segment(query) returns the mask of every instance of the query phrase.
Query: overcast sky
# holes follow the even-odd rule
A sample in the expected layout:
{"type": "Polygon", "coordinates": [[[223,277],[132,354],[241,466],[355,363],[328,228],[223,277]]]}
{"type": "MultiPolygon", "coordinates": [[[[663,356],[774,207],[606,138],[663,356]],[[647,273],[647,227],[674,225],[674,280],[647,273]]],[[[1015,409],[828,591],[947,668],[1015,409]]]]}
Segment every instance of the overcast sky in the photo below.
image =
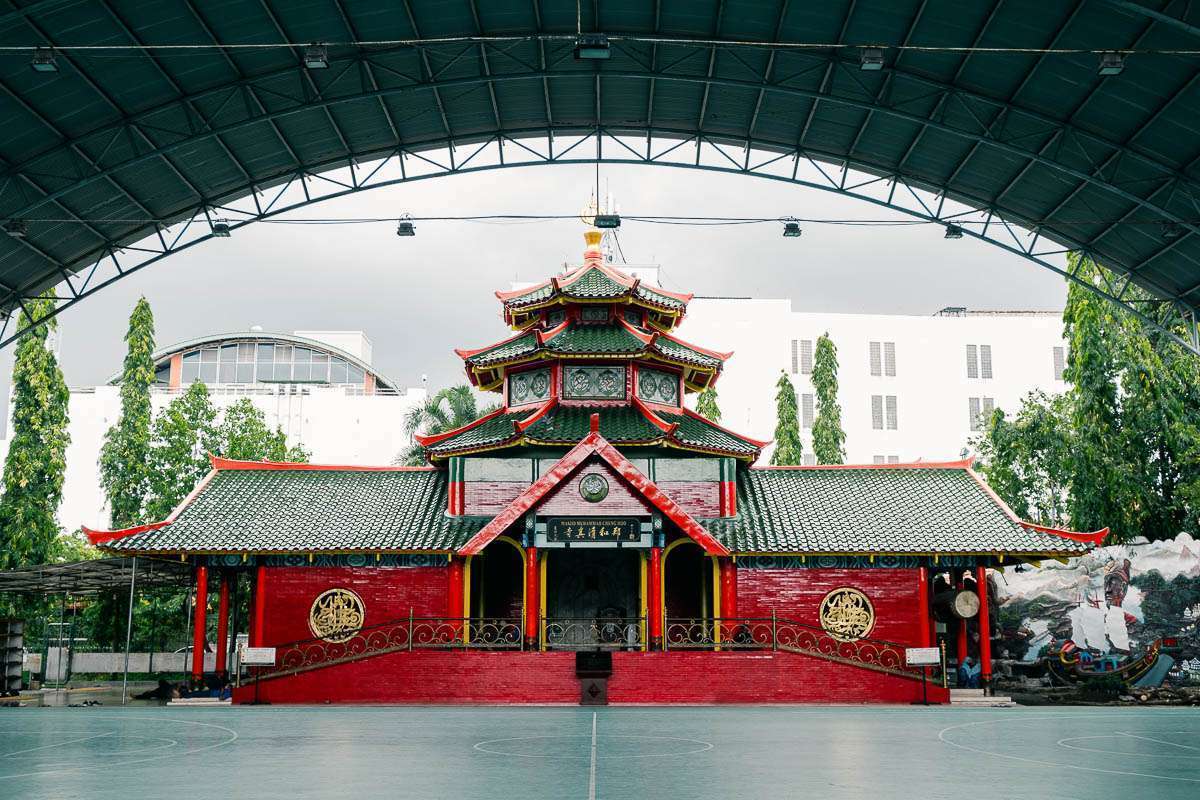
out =
{"type": "MultiPolygon", "coordinates": [[[[139,296],[147,296],[154,311],[159,346],[205,334],[263,326],[268,332],[307,329],[362,329],[373,342],[375,366],[402,385],[418,385],[426,373],[431,389],[465,380],[453,346],[482,346],[506,335],[493,292],[519,280],[538,280],[581,258],[583,224],[576,220],[512,224],[453,222],[419,222],[416,238],[397,238],[392,224],[322,226],[261,224],[244,227],[228,239],[215,239],[153,265],[97,293],[60,317],[62,367],[70,386],[95,385],[120,368],[128,314],[139,296]]],[[[628,263],[661,263],[666,287],[707,295],[791,298],[795,310],[927,314],[949,305],[996,309],[1060,309],[1066,294],[1061,277],[973,238],[945,241],[940,226],[860,227],[806,224],[801,239],[783,239],[779,224],[690,227],[626,222],[619,235],[628,263]]],[[[594,174],[588,166],[559,165],[492,171],[375,190],[301,209],[295,216],[347,217],[575,213],[586,203],[594,174]]],[[[658,167],[608,166],[602,177],[625,215],[783,216],[870,219],[905,218],[852,199],[763,179],[658,167]]],[[[2,354],[5,398],[14,344],[2,354]]]]}

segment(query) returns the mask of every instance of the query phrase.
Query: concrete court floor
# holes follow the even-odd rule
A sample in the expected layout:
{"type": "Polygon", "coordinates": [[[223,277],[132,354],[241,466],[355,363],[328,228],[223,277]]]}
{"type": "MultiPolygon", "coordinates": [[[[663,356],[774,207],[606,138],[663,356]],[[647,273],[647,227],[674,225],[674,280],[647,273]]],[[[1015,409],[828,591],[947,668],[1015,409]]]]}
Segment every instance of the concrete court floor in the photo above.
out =
{"type": "Polygon", "coordinates": [[[621,708],[343,707],[125,708],[0,708],[0,797],[52,799],[209,798],[421,798],[555,800],[706,798],[1021,798],[1200,798],[1200,710],[1107,708],[965,709],[904,707],[755,707],[621,708]]]}

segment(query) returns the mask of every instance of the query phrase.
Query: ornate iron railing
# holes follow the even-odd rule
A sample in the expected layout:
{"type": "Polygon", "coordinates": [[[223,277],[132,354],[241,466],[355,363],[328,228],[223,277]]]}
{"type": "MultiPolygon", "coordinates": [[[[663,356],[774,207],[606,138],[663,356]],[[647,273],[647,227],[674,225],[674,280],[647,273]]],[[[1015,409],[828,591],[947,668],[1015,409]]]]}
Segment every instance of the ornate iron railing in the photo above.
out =
{"type": "Polygon", "coordinates": [[[597,649],[640,650],[644,642],[645,619],[641,617],[624,618],[608,617],[587,618],[548,618],[542,622],[542,641],[546,649],[565,649],[570,650],[597,649]]]}
{"type": "Polygon", "coordinates": [[[274,667],[256,668],[250,680],[263,680],[394,652],[426,649],[520,650],[524,648],[521,618],[454,618],[410,617],[350,630],[337,641],[319,638],[312,638],[276,645],[276,663],[274,667]]]}
{"type": "Polygon", "coordinates": [[[728,619],[690,619],[668,618],[665,622],[663,648],[670,650],[684,649],[705,650],[762,650],[783,651],[808,655],[911,678],[920,679],[922,668],[905,666],[905,645],[880,639],[862,638],[850,640],[837,639],[820,626],[774,617],[740,617],[728,619]]]}

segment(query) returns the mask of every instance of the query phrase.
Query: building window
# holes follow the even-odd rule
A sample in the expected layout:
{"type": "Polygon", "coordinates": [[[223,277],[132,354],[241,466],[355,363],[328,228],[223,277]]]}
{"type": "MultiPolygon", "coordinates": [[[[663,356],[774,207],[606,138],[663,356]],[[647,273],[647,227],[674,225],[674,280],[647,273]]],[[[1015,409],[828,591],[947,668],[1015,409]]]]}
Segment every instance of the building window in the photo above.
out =
{"type": "Polygon", "coordinates": [[[886,457],[883,455],[873,455],[873,464],[878,465],[882,465],[886,463],[886,457]]]}
{"type": "Polygon", "coordinates": [[[1055,380],[1060,381],[1064,380],[1065,358],[1064,348],[1060,346],[1052,348],[1053,375],[1055,380]]]}
{"type": "Polygon", "coordinates": [[[882,376],[882,370],[881,343],[873,341],[869,343],[869,362],[870,374],[873,376],[882,376]]]}
{"type": "Polygon", "coordinates": [[[984,345],[966,344],[967,378],[980,378],[989,379],[993,378],[993,367],[991,345],[984,345]]]}
{"type": "Polygon", "coordinates": [[[809,430],[813,427],[814,415],[814,394],[801,394],[802,427],[809,430]]]}
{"type": "Polygon", "coordinates": [[[889,455],[887,458],[887,463],[892,464],[899,464],[900,460],[898,455],[889,455]]]}
{"type": "MultiPolygon", "coordinates": [[[[612,366],[570,366],[565,369],[562,381],[562,396],[569,399],[623,399],[626,395],[626,366],[612,366]]],[[[648,375],[642,378],[643,387],[648,388],[648,375]]],[[[658,388],[657,381],[654,388],[658,388]]]]}
{"type": "Polygon", "coordinates": [[[896,376],[896,350],[894,342],[883,342],[884,368],[885,376],[892,377],[896,376]]]}
{"type": "Polygon", "coordinates": [[[793,339],[791,342],[791,374],[797,374],[799,369],[798,340],[793,339]]]}
{"type": "Polygon", "coordinates": [[[970,430],[975,432],[984,430],[991,415],[994,409],[994,399],[990,397],[973,397],[968,398],[969,404],[969,414],[970,430]]]}
{"type": "Polygon", "coordinates": [[[871,404],[872,428],[876,430],[884,430],[883,396],[879,395],[871,395],[871,404]]]}
{"type": "Polygon", "coordinates": [[[804,466],[816,466],[816,457],[814,453],[804,453],[802,457],[802,462],[804,466]]]}
{"type": "Polygon", "coordinates": [[[896,396],[886,396],[886,405],[887,427],[890,431],[898,429],[897,402],[896,396]]]}
{"type": "Polygon", "coordinates": [[[791,374],[803,374],[808,375],[812,373],[813,363],[813,340],[791,340],[791,374]]]}

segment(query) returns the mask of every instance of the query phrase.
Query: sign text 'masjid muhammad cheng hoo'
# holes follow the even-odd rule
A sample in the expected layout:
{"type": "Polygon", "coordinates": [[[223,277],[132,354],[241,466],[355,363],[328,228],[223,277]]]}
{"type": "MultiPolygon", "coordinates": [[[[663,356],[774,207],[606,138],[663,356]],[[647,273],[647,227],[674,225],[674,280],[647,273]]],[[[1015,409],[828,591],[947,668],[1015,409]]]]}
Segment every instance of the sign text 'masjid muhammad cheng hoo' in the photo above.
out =
{"type": "Polygon", "coordinates": [[[559,543],[638,543],[641,538],[641,522],[636,518],[584,518],[551,518],[547,520],[546,537],[548,542],[559,543]]]}

